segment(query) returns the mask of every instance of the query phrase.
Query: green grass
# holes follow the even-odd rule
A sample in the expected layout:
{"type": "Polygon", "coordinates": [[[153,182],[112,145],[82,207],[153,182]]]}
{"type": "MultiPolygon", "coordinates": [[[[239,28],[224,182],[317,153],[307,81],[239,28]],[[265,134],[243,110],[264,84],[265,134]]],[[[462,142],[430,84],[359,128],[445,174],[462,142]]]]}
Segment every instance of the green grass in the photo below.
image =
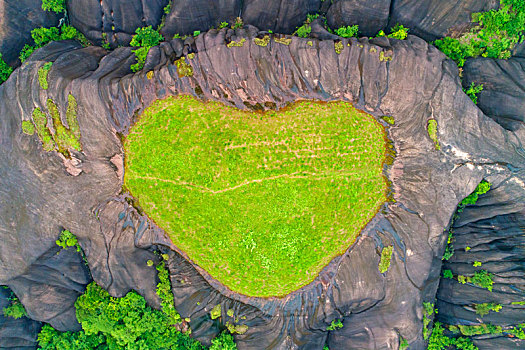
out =
{"type": "Polygon", "coordinates": [[[439,142],[437,133],[437,129],[438,125],[436,120],[432,119],[431,118],[428,122],[427,128],[428,134],[430,138],[434,143],[436,151],[441,149],[439,142]]]}
{"type": "Polygon", "coordinates": [[[348,103],[325,103],[301,102],[278,112],[257,113],[243,111],[217,103],[203,103],[189,97],[178,97],[155,102],[146,110],[125,141],[126,162],[125,185],[148,215],[169,234],[173,242],[197,264],[232,290],[246,295],[262,297],[285,295],[311,282],[330,261],[348,248],[386,200],[387,184],[382,172],[386,151],[384,128],[370,116],[355,109],[348,103]]]}
{"type": "Polygon", "coordinates": [[[388,268],[389,268],[393,251],[393,246],[387,246],[382,249],[380,261],[378,268],[379,268],[380,273],[384,273],[387,272],[388,268]]]}

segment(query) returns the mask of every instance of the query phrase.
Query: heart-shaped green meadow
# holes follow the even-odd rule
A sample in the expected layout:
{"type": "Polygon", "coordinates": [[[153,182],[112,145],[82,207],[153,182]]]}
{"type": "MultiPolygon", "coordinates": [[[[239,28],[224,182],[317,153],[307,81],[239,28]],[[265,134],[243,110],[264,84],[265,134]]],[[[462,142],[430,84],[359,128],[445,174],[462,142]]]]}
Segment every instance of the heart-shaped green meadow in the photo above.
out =
{"type": "Polygon", "coordinates": [[[311,282],[330,261],[348,248],[386,200],[387,185],[383,174],[386,146],[383,127],[371,116],[357,110],[351,104],[343,102],[323,103],[304,101],[276,112],[246,112],[214,102],[203,103],[190,97],[183,96],[156,101],[148,108],[132,128],[124,144],[126,158],[125,185],[148,216],[167,232],[175,245],[188,255],[190,259],[231,290],[250,296],[263,297],[285,295],[311,282]]]}

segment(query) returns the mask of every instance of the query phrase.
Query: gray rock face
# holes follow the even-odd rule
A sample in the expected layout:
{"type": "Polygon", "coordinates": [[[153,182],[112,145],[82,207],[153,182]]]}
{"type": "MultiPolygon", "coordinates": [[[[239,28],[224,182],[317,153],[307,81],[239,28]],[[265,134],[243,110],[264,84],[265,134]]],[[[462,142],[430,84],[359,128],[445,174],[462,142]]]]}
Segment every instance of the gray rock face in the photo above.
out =
{"type": "MultiPolygon", "coordinates": [[[[96,47],[82,48],[69,42],[53,43],[38,51],[0,87],[0,202],[11,204],[0,209],[0,284],[15,285],[20,276],[32,275],[51,248],[63,227],[76,234],[89,262],[93,279],[117,297],[134,288],[153,305],[157,305],[155,269],[145,263],[156,256],[149,250],[153,244],[171,248],[170,271],[177,308],[183,317],[190,317],[195,337],[207,343],[218,331],[218,320],[212,321],[208,312],[219,303],[224,311],[232,308],[249,330],[236,338],[240,349],[319,349],[326,341],[331,349],[397,348],[401,336],[417,349],[423,348],[422,329],[422,302],[434,300],[439,280],[441,260],[447,238],[446,229],[459,201],[473,191],[483,177],[524,182],[523,174],[508,170],[525,168],[521,145],[523,130],[508,131],[486,116],[461,91],[457,67],[436,49],[414,35],[403,41],[385,39],[343,39],[343,52],[336,54],[333,40],[322,41],[293,37],[289,46],[272,41],[265,48],[255,44],[256,28],[250,27],[245,30],[214,30],[184,42],[177,39],[150,50],[144,71],[132,75],[129,67],[134,61],[130,48],[120,48],[106,55],[105,50],[96,47]],[[150,220],[139,214],[121,191],[123,174],[121,134],[125,135],[134,119],[154,100],[176,94],[190,94],[203,99],[217,100],[240,108],[281,107],[298,99],[345,100],[376,116],[391,115],[396,123],[387,130],[397,155],[385,172],[392,183],[394,202],[388,203],[364,230],[355,244],[328,265],[313,283],[283,298],[252,298],[233,293],[187,259],[150,220]],[[23,135],[20,122],[29,119],[35,106],[46,110],[45,101],[51,97],[64,114],[68,93],[77,98],[82,151],[73,153],[80,175],[72,176],[57,152],[45,152],[36,136],[23,135]],[[189,51],[197,54],[189,60],[195,75],[180,78],[172,60],[189,51]],[[383,275],[377,270],[381,248],[393,244],[394,252],[389,270],[383,275]],[[54,62],[49,75],[49,90],[39,89],[36,70],[49,60],[54,62]],[[437,120],[440,150],[436,150],[425,129],[430,118],[437,120]],[[344,319],[344,328],[327,333],[326,327],[335,319],[344,319]],[[226,47],[227,40],[247,39],[243,47],[226,47]]],[[[39,306],[27,302],[28,313],[37,315],[39,306]]],[[[58,287],[69,286],[73,278],[59,280],[58,287]]],[[[513,195],[523,195],[525,188],[517,186],[513,195]]],[[[78,325],[62,324],[73,330],[78,325]]]]}
{"type": "MultiPolygon", "coordinates": [[[[437,296],[438,320],[444,323],[455,325],[460,324],[464,325],[479,324],[480,320],[485,323],[506,327],[515,326],[524,322],[523,306],[513,303],[525,300],[525,258],[523,251],[525,240],[523,233],[525,222],[525,197],[523,193],[524,184],[523,179],[518,176],[503,179],[495,179],[495,186],[474,205],[467,207],[452,227],[454,238],[454,256],[443,265],[443,269],[450,269],[454,275],[473,276],[476,271],[485,270],[493,274],[494,283],[492,292],[471,284],[461,284],[451,279],[442,279],[437,296]],[[494,303],[503,306],[499,312],[491,312],[483,316],[476,313],[475,304],[494,303]],[[481,267],[473,267],[474,260],[482,263],[481,267]]],[[[488,336],[474,336],[474,344],[481,349],[492,349],[498,346],[503,349],[525,348],[525,341],[500,334],[488,336]]]]}
{"type": "Polygon", "coordinates": [[[8,289],[0,288],[0,349],[10,349],[25,350],[36,349],[36,338],[41,328],[41,323],[25,317],[18,319],[4,316],[2,310],[11,304],[10,297],[11,293],[8,289]]]}
{"type": "Polygon", "coordinates": [[[460,33],[470,27],[472,13],[487,11],[499,8],[500,0],[464,0],[460,1],[454,0],[394,0],[392,8],[389,25],[391,27],[398,23],[402,24],[409,28],[411,34],[418,35],[426,40],[431,41],[449,34],[460,33]]]}
{"type": "Polygon", "coordinates": [[[56,26],[60,16],[51,12],[43,11],[41,7],[42,3],[41,0],[0,0],[0,52],[7,63],[13,66],[19,62],[18,58],[20,51],[26,43],[28,44],[32,41],[31,36],[31,30],[38,27],[45,27],[56,26]]]}
{"type": "Polygon", "coordinates": [[[472,83],[478,84],[483,84],[483,90],[478,96],[478,106],[484,113],[493,119],[505,128],[511,130],[516,130],[523,127],[525,120],[525,58],[521,58],[515,57],[508,60],[497,60],[485,58],[468,59],[464,67],[464,76],[463,83],[466,88],[472,83]]]}
{"type": "Polygon", "coordinates": [[[339,0],[334,2],[327,12],[327,18],[329,26],[334,29],[344,26],[353,25],[359,25],[360,35],[367,36],[375,36],[381,30],[386,29],[390,13],[391,4],[391,0],[369,0],[365,1],[361,0],[339,0]]]}
{"type": "Polygon", "coordinates": [[[321,0],[302,0],[292,1],[276,0],[272,1],[262,0],[243,0],[242,17],[247,24],[250,24],[264,30],[270,29],[278,33],[291,33],[295,31],[297,27],[301,26],[309,13],[317,13],[321,5],[321,0]]]}
{"type": "Polygon", "coordinates": [[[128,44],[131,40],[131,36],[137,28],[151,25],[156,28],[161,22],[164,7],[168,4],[169,0],[130,0],[126,1],[114,0],[83,0],[79,1],[67,1],[68,12],[71,24],[85,34],[87,38],[99,44],[103,41],[102,33],[104,33],[108,42],[115,47],[121,44],[128,44]]]}

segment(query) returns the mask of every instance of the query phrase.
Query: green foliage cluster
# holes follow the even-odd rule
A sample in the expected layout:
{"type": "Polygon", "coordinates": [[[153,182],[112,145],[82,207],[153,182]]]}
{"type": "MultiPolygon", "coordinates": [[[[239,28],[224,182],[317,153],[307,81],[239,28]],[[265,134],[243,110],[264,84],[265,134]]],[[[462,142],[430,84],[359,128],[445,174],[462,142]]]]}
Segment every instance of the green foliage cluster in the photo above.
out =
{"type": "Polygon", "coordinates": [[[524,38],[525,24],[525,1],[521,0],[501,0],[499,9],[481,13],[476,13],[472,15],[472,21],[477,25],[459,38],[446,37],[435,41],[434,43],[440,50],[457,63],[459,67],[463,66],[467,58],[480,56],[503,59],[511,57],[511,50],[519,43],[523,42],[524,38]]]}
{"type": "Polygon", "coordinates": [[[464,87],[463,91],[470,97],[474,104],[477,104],[478,100],[478,96],[477,96],[483,89],[483,84],[476,85],[473,81],[470,86],[466,89],[464,87]]]}
{"type": "Polygon", "coordinates": [[[388,36],[386,37],[401,40],[403,40],[407,38],[409,29],[400,24],[396,24],[392,29],[391,27],[391,33],[387,35],[386,36],[385,32],[381,29],[377,35],[377,37],[388,36]]]}
{"type": "Polygon", "coordinates": [[[133,50],[137,61],[138,62],[130,66],[132,70],[134,72],[140,71],[144,66],[147,55],[151,47],[157,46],[164,39],[162,35],[156,30],[152,28],[152,26],[137,28],[135,34],[130,42],[130,46],[140,48],[133,50]]]}
{"type": "Polygon", "coordinates": [[[454,276],[453,275],[452,271],[449,269],[444,269],[443,272],[443,277],[449,279],[453,279],[454,276]]]}
{"type": "Polygon", "coordinates": [[[262,38],[254,38],[254,43],[257,45],[262,47],[266,47],[270,42],[270,36],[268,35],[266,35],[262,38]]]}
{"type": "Polygon", "coordinates": [[[234,47],[241,47],[245,44],[243,43],[247,40],[244,38],[242,38],[238,41],[232,41],[227,44],[228,49],[229,48],[234,47]]]}
{"type": "Polygon", "coordinates": [[[476,314],[480,315],[482,317],[486,315],[491,311],[498,312],[502,309],[502,305],[494,303],[483,303],[479,304],[475,305],[476,314]]]}
{"type": "Polygon", "coordinates": [[[161,300],[161,305],[163,313],[168,316],[169,324],[174,325],[178,324],[182,321],[180,315],[175,308],[174,302],[174,298],[171,287],[171,283],[169,277],[169,273],[165,266],[165,262],[161,262],[156,268],[158,272],[159,283],[157,284],[157,288],[156,290],[157,294],[161,300]]]}
{"type": "Polygon", "coordinates": [[[177,68],[177,72],[180,78],[185,77],[189,77],[193,76],[193,67],[187,62],[185,57],[181,57],[180,59],[174,62],[174,63],[177,68]]]}
{"type": "Polygon", "coordinates": [[[384,273],[387,272],[388,268],[389,268],[393,251],[393,246],[387,246],[382,249],[381,256],[379,264],[379,269],[380,273],[384,273]]]}
{"type": "Polygon", "coordinates": [[[168,4],[168,5],[165,6],[163,10],[165,12],[163,13],[167,15],[171,12],[171,8],[172,2],[171,0],[168,4]]]}
{"type": "Polygon", "coordinates": [[[473,283],[475,285],[480,286],[478,287],[489,289],[487,290],[492,291],[493,281],[493,274],[490,273],[484,270],[480,270],[482,271],[476,271],[473,277],[471,277],[468,281],[473,283]]]}
{"type": "MultiPolygon", "coordinates": [[[[63,154],[69,156],[69,150],[72,149],[79,151],[81,150],[80,136],[80,130],[77,118],[77,102],[73,95],[68,94],[68,103],[66,113],[66,119],[68,126],[63,125],[58,108],[52,100],[48,98],[47,105],[48,113],[52,120],[54,132],[52,133],[48,126],[48,116],[39,108],[35,108],[32,115],[32,119],[39,138],[45,151],[51,151],[56,149],[63,154]]],[[[29,130],[26,122],[25,130],[29,130]]],[[[22,122],[22,127],[24,130],[24,122],[22,122]]]]}
{"type": "Polygon", "coordinates": [[[312,29],[311,28],[311,22],[320,16],[319,14],[308,14],[306,20],[302,26],[298,27],[295,33],[298,37],[305,38],[309,37],[310,34],[312,29]]]}
{"type": "Polygon", "coordinates": [[[82,326],[82,331],[74,333],[68,332],[58,332],[48,325],[44,326],[38,337],[39,346],[43,349],[169,349],[190,349],[199,350],[204,348],[200,343],[192,339],[186,334],[179,332],[171,324],[170,316],[149,307],[143,297],[133,291],[121,298],[113,298],[102,288],[93,282],[87,286],[85,293],[77,299],[75,304],[77,318],[82,326]]]}
{"type": "Polygon", "coordinates": [[[444,328],[440,322],[435,322],[432,333],[430,337],[428,345],[427,350],[444,350],[448,349],[465,350],[479,350],[472,342],[469,338],[462,337],[452,338],[449,337],[444,334],[444,328]]]}
{"type": "Polygon", "coordinates": [[[235,20],[234,24],[232,25],[232,29],[239,29],[243,27],[244,25],[243,21],[241,17],[237,17],[235,20]]]}
{"type": "Polygon", "coordinates": [[[175,244],[188,254],[192,260],[232,290],[254,296],[276,296],[285,295],[311,282],[334,257],[344,252],[385,201],[387,187],[382,173],[386,150],[383,127],[372,117],[343,102],[323,104],[311,102],[300,102],[280,111],[260,113],[242,111],[219,103],[203,103],[186,95],[154,102],[143,114],[133,127],[124,143],[126,154],[125,186],[134,196],[148,215],[168,233],[175,244]]]}
{"type": "Polygon", "coordinates": [[[224,21],[220,23],[218,27],[218,29],[222,29],[228,27],[229,25],[229,23],[224,21]]]}
{"type": "Polygon", "coordinates": [[[56,13],[60,13],[65,12],[65,0],[42,0],[42,9],[46,11],[51,11],[56,13]]]}
{"type": "Polygon", "coordinates": [[[409,348],[409,344],[407,340],[402,337],[400,337],[400,339],[399,350],[407,350],[409,348]]]}
{"type": "Polygon", "coordinates": [[[8,65],[3,59],[1,53],[0,56],[0,84],[1,84],[7,80],[13,71],[13,68],[8,65]]]}
{"type": "Polygon", "coordinates": [[[221,306],[222,305],[218,304],[210,311],[210,316],[212,320],[216,319],[220,317],[221,317],[222,311],[221,306]]]}
{"type": "Polygon", "coordinates": [[[437,131],[437,127],[438,125],[436,120],[431,118],[428,122],[427,128],[428,134],[430,138],[434,143],[436,151],[441,149],[438,138],[437,131]]]}
{"type": "Polygon", "coordinates": [[[22,122],[22,132],[28,135],[33,135],[35,131],[35,129],[34,124],[30,121],[25,120],[23,121],[22,122]]]}
{"type": "Polygon", "coordinates": [[[48,62],[38,69],[38,80],[41,88],[45,90],[49,89],[48,88],[48,79],[47,81],[48,74],[51,68],[53,63],[52,62],[48,62]]]}
{"type": "Polygon", "coordinates": [[[357,37],[359,29],[359,26],[357,25],[353,25],[351,26],[344,26],[339,28],[335,30],[335,33],[339,36],[346,38],[357,37]]]}
{"type": "Polygon", "coordinates": [[[484,194],[488,192],[491,188],[491,184],[485,180],[482,180],[480,183],[472,193],[460,202],[458,210],[458,212],[462,212],[464,208],[468,205],[472,205],[478,202],[479,196],[484,194]]]}
{"type": "Polygon", "coordinates": [[[64,25],[59,28],[55,27],[47,28],[36,28],[31,31],[31,34],[34,42],[33,46],[26,44],[20,53],[19,57],[22,63],[37,49],[40,48],[53,41],[72,40],[77,40],[85,46],[89,45],[89,42],[84,35],[77,31],[74,27],[68,25],[64,25]]]}
{"type": "Polygon", "coordinates": [[[334,42],[334,47],[336,54],[341,54],[344,49],[344,45],[343,42],[339,41],[335,41],[337,42],[334,42]]]}
{"type": "Polygon", "coordinates": [[[209,349],[210,350],[236,350],[237,348],[236,344],[235,344],[233,336],[227,332],[222,332],[221,334],[212,340],[212,344],[209,349]]]}
{"type": "Polygon", "coordinates": [[[336,320],[332,320],[331,324],[325,329],[328,331],[334,331],[334,330],[343,328],[343,324],[341,320],[339,319],[334,319],[336,320]]]}
{"type": "Polygon", "coordinates": [[[11,300],[11,304],[3,309],[3,315],[6,317],[11,317],[15,319],[18,319],[27,315],[27,313],[24,307],[21,302],[20,302],[16,296],[12,295],[13,296],[9,299],[11,300]]]}
{"type": "Polygon", "coordinates": [[[77,239],[77,237],[69,231],[67,230],[63,230],[58,240],[56,240],[56,244],[64,249],[68,249],[70,247],[75,247],[78,252],[82,251],[77,239]]]}
{"type": "Polygon", "coordinates": [[[432,316],[433,316],[435,312],[437,315],[438,310],[434,308],[434,304],[429,302],[424,302],[423,305],[423,336],[425,340],[429,337],[431,331],[428,326],[429,326],[431,321],[432,321],[432,316]]]}

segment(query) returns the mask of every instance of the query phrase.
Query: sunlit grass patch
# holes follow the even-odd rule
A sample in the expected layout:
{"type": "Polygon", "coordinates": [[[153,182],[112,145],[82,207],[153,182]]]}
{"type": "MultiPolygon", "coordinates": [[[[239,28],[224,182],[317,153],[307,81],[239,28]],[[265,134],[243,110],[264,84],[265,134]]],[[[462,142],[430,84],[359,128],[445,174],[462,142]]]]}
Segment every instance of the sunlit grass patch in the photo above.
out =
{"type": "Polygon", "coordinates": [[[189,97],[177,97],[155,102],[146,110],[125,141],[126,161],[125,185],[148,215],[169,234],[173,242],[197,264],[230,289],[251,296],[282,296],[311,282],[332,259],[347,249],[385,201],[387,185],[382,173],[386,150],[383,127],[370,116],[353,108],[351,104],[341,102],[331,103],[300,102],[278,112],[255,113],[243,111],[217,103],[203,103],[189,97]]]}

